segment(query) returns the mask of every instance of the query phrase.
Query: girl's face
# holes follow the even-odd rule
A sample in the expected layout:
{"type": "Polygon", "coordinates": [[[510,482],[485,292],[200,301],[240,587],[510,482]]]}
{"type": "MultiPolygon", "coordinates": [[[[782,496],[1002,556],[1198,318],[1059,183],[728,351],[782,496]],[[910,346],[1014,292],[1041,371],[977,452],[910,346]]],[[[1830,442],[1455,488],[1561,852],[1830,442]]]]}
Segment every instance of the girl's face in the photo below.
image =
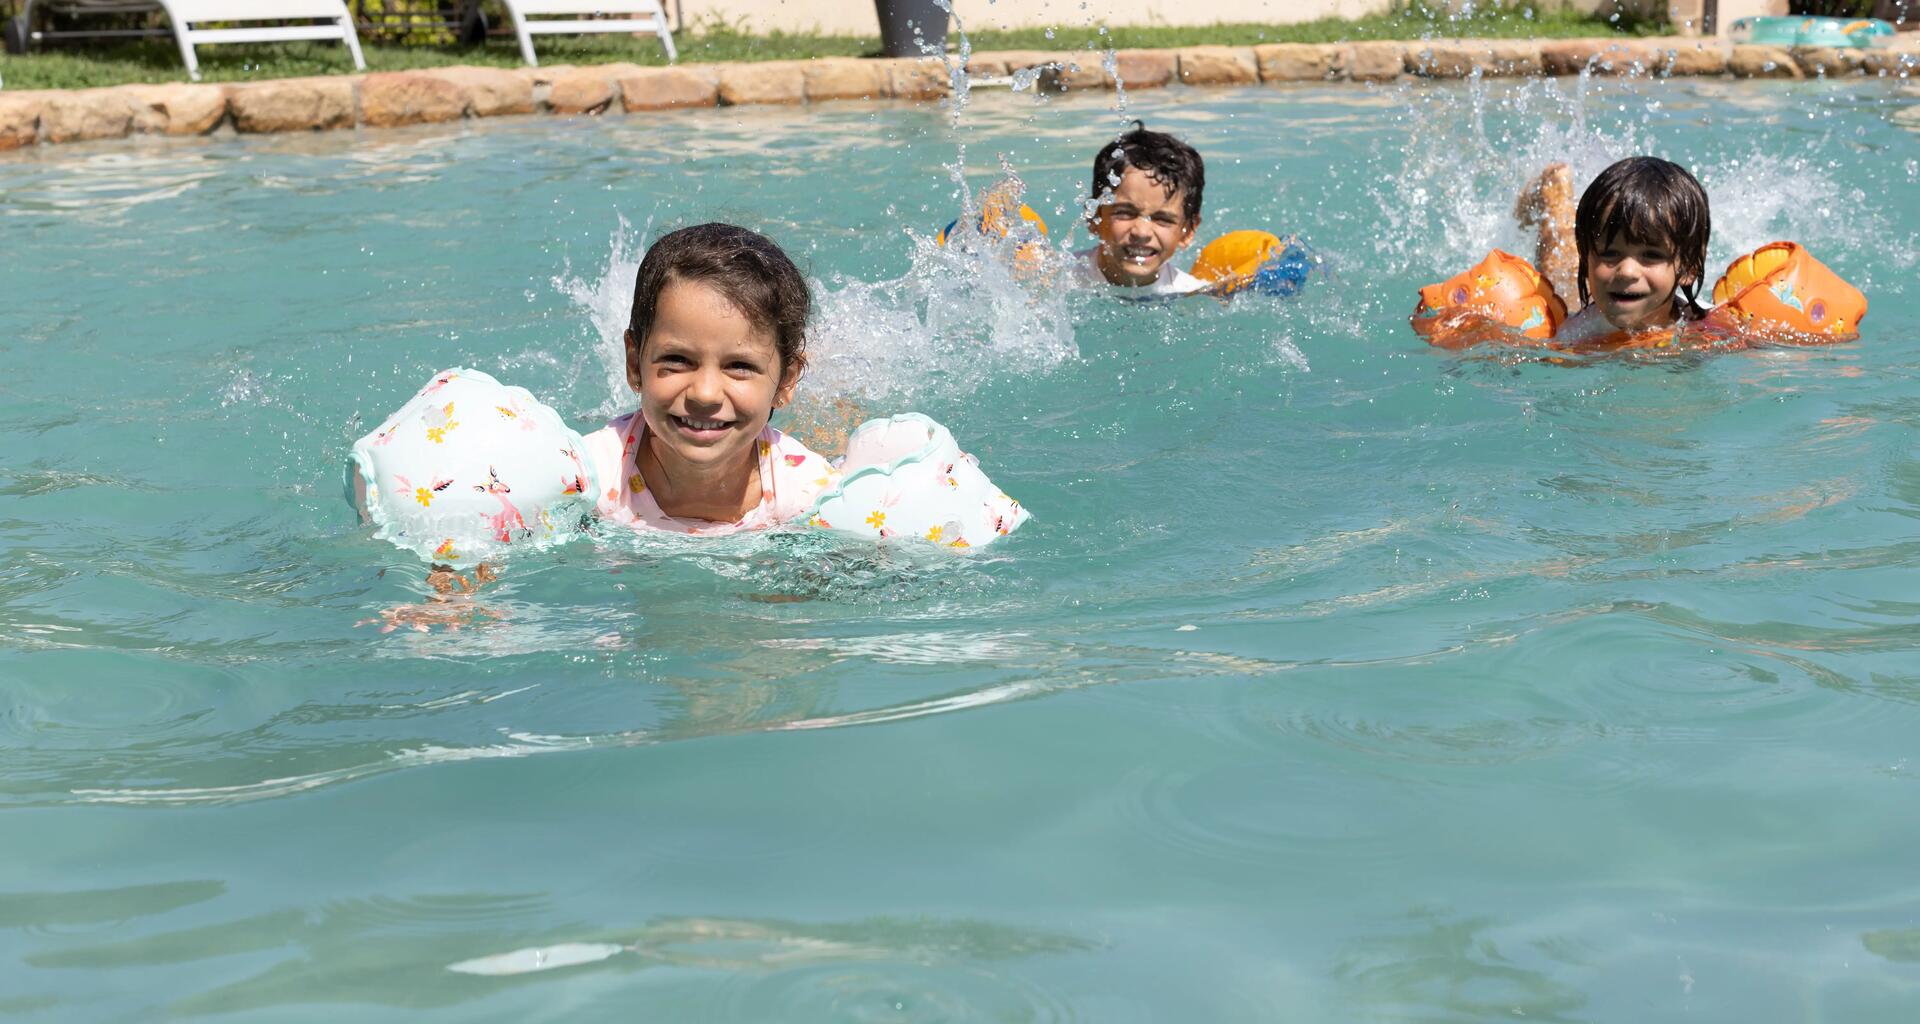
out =
{"type": "Polygon", "coordinates": [[[1674,321],[1673,296],[1679,282],[1673,252],[1668,246],[1630,242],[1616,234],[1590,257],[1588,263],[1588,290],[1594,304],[1613,327],[1624,331],[1668,326],[1674,321]]]}
{"type": "Polygon", "coordinates": [[[798,375],[784,373],[773,333],[757,328],[716,289],[701,282],[675,280],[666,284],[658,300],[652,329],[638,346],[628,337],[628,379],[640,394],[642,415],[663,462],[679,461],[693,468],[712,468],[738,459],[753,464],[753,447],[774,410],[788,402],[798,375]]]}

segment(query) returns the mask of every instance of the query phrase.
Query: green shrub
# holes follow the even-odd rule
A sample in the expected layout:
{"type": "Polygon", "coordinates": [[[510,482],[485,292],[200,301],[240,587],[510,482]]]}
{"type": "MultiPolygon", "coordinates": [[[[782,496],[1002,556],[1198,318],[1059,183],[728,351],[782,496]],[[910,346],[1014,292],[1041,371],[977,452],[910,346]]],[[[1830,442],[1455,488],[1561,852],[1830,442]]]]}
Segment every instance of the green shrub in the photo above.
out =
{"type": "Polygon", "coordinates": [[[359,0],[357,7],[362,33],[372,41],[414,46],[443,46],[455,42],[455,33],[448,23],[458,14],[456,5],[442,3],[437,0],[359,0]]]}

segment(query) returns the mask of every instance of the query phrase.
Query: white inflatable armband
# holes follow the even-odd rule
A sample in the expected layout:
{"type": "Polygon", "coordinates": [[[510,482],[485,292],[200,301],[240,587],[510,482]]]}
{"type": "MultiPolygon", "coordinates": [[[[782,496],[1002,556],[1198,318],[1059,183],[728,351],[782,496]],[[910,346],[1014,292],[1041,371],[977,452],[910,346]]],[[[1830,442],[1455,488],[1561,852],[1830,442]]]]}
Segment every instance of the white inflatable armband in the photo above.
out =
{"type": "Polygon", "coordinates": [[[356,442],[350,458],[364,489],[363,509],[375,526],[375,535],[427,558],[448,563],[475,562],[523,546],[540,546],[572,537],[582,516],[591,513],[599,487],[583,455],[585,442],[556,413],[522,388],[505,386],[483,372],[453,368],[440,373],[378,429],[356,442]]]}
{"type": "Polygon", "coordinates": [[[911,537],[954,548],[980,547],[1013,531],[1031,516],[1024,507],[995,487],[970,456],[960,451],[949,430],[921,414],[905,414],[861,424],[850,437],[839,483],[817,500],[806,521],[813,526],[870,538],[911,537]]]}

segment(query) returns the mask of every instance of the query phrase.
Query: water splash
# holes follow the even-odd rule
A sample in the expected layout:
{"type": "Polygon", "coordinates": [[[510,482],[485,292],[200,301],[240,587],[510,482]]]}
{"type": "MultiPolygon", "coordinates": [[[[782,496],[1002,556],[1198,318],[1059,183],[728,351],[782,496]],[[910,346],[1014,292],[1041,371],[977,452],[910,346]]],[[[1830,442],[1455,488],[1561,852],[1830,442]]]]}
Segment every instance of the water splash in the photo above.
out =
{"type": "Polygon", "coordinates": [[[1870,251],[1878,255],[1870,264],[1890,260],[1903,267],[1912,267],[1915,254],[1910,247],[1884,245],[1888,235],[1874,230],[1872,204],[1863,192],[1842,186],[1827,161],[1801,153],[1767,153],[1757,151],[1694,169],[1709,193],[1713,219],[1713,234],[1708,266],[1712,272],[1741,254],[1779,239],[1799,240],[1821,251],[1870,251]],[[1849,225],[1844,233],[1832,230],[1837,222],[1849,225]]]}
{"type": "Polygon", "coordinates": [[[1532,256],[1532,244],[1513,220],[1514,199],[1523,184],[1550,162],[1567,162],[1582,185],[1615,160],[1646,149],[1642,125],[1628,122],[1598,128],[1586,120],[1588,79],[1583,74],[1568,90],[1551,78],[1513,89],[1474,79],[1461,88],[1402,89],[1405,101],[1391,116],[1411,125],[1419,142],[1409,150],[1402,169],[1380,177],[1372,189],[1384,229],[1374,233],[1373,248],[1394,269],[1430,273],[1441,267],[1466,265],[1496,246],[1532,256]],[[1457,116],[1462,104],[1469,108],[1467,119],[1457,116]]]}
{"type": "MultiPolygon", "coordinates": [[[[961,209],[947,243],[909,233],[913,240],[910,270],[900,278],[870,282],[839,276],[813,284],[818,300],[811,336],[807,390],[814,397],[910,400],[931,387],[948,393],[969,391],[993,374],[1046,369],[1078,355],[1072,325],[1059,289],[1048,287],[1063,271],[1053,253],[1021,234],[978,230],[988,206],[999,206],[1015,222],[1025,184],[1002,156],[1002,180],[976,197],[967,183],[966,143],[962,140],[948,169],[961,209]]],[[[959,43],[957,59],[941,50],[952,89],[948,107],[949,128],[960,130],[971,95],[970,60],[973,47],[951,0],[934,0],[951,18],[959,43]]],[[[1033,88],[1042,69],[1014,73],[1014,91],[1033,88]]]]}
{"type": "MultiPolygon", "coordinates": [[[[1471,79],[1461,87],[1401,85],[1404,101],[1392,115],[1413,127],[1417,140],[1398,169],[1378,175],[1371,189],[1383,228],[1372,235],[1375,252],[1389,270],[1432,276],[1468,265],[1496,246],[1532,259],[1535,237],[1517,224],[1512,211],[1520,188],[1550,162],[1570,165],[1578,195],[1609,165],[1631,155],[1668,153],[1662,137],[1694,128],[1667,109],[1669,103],[1698,101],[1672,95],[1663,80],[1641,77],[1602,80],[1584,73],[1571,79],[1508,83],[1471,79]]],[[[1863,193],[1844,184],[1835,146],[1810,145],[1785,154],[1767,137],[1755,137],[1723,153],[1683,161],[1708,190],[1714,217],[1708,272],[1714,275],[1737,255],[1776,239],[1798,239],[1837,254],[1861,256],[1892,230],[1863,193]]],[[[1917,257],[1911,247],[1896,246],[1885,257],[1866,262],[1911,267],[1917,257]]],[[[1391,168],[1393,155],[1380,153],[1371,160],[1375,167],[1391,168]]],[[[1808,118],[1817,125],[1823,113],[1816,109],[1808,118]]]]}
{"type": "MultiPolygon", "coordinates": [[[[1121,123],[1125,125],[1129,120],[1128,104],[1124,82],[1119,70],[1117,52],[1110,41],[1101,57],[1101,63],[1104,71],[1114,84],[1115,98],[1115,109],[1121,123]]],[[[1102,35],[1108,34],[1104,25],[1100,30],[1102,35]]]]}
{"type": "Polygon", "coordinates": [[[838,276],[815,286],[819,299],[807,388],[830,397],[907,399],[935,389],[947,393],[970,390],[995,375],[1046,370],[1079,355],[1063,290],[1053,286],[1064,270],[1053,257],[1035,261],[1015,254],[1015,240],[981,238],[976,232],[968,244],[940,245],[930,238],[914,236],[910,270],[900,278],[870,283],[838,276]]]}
{"type": "Polygon", "coordinates": [[[597,401],[590,411],[594,417],[610,417],[631,409],[632,394],[626,380],[624,335],[630,318],[634,283],[652,231],[651,219],[637,234],[623,215],[610,238],[607,259],[595,276],[573,276],[571,263],[551,280],[552,287],[564,295],[585,318],[592,335],[592,347],[575,360],[565,405],[579,407],[597,401]]]}
{"type": "Polygon", "coordinates": [[[972,49],[962,20],[950,0],[934,0],[936,6],[947,14],[953,25],[954,33],[960,38],[957,59],[942,48],[921,42],[923,52],[939,57],[945,67],[951,87],[947,106],[949,126],[955,129],[959,127],[971,95],[971,81],[968,70],[972,49]]]}
{"type": "Polygon", "coordinates": [[[1271,361],[1276,365],[1287,366],[1301,373],[1310,372],[1311,368],[1306,356],[1292,338],[1283,336],[1273,339],[1271,346],[1271,361]]]}
{"type": "Polygon", "coordinates": [[[1057,62],[1050,62],[1026,68],[1014,69],[1010,74],[1010,89],[1014,92],[1037,92],[1039,80],[1048,70],[1065,70],[1067,66],[1057,62]]]}

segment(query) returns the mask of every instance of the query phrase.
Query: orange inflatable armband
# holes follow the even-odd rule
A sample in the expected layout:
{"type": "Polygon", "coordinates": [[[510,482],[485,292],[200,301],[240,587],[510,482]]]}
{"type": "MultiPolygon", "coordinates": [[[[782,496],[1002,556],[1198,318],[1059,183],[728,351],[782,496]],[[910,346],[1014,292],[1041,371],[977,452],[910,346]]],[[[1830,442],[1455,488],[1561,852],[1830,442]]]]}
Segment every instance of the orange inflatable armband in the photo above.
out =
{"type": "Polygon", "coordinates": [[[1785,334],[1816,345],[1855,340],[1868,307],[1865,296],[1795,243],[1774,242],[1735,260],[1714,287],[1711,320],[1744,333],[1785,334]]]}
{"type": "Polygon", "coordinates": [[[1527,260],[1496,249],[1475,267],[1444,282],[1420,289],[1420,301],[1411,319],[1414,330],[1431,343],[1443,347],[1464,347],[1483,339],[1486,327],[1495,327],[1539,341],[1552,338],[1566,317],[1566,308],[1549,283],[1527,260]]]}

